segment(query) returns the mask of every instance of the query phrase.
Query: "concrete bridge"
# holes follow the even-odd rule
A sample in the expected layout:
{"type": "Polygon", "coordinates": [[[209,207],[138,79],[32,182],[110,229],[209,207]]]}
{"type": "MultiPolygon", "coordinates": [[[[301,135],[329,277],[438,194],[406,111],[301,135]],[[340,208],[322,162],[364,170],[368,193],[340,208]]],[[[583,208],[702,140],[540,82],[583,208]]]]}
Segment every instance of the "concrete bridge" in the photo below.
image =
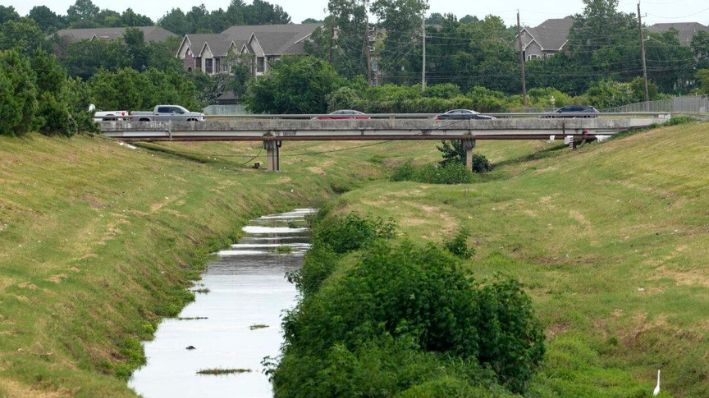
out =
{"type": "Polygon", "coordinates": [[[278,115],[281,117],[251,115],[240,117],[216,118],[199,123],[193,122],[132,122],[116,121],[99,123],[104,136],[124,141],[262,141],[267,152],[268,168],[272,171],[279,171],[279,152],[283,141],[372,140],[461,140],[466,148],[468,166],[472,166],[472,151],[477,140],[547,140],[553,137],[570,140],[572,147],[584,140],[595,140],[597,135],[612,135],[622,131],[649,126],[667,121],[670,115],[652,113],[635,114],[615,114],[592,118],[585,117],[539,118],[539,115],[511,114],[518,117],[509,117],[492,120],[436,120],[418,115],[371,115],[373,119],[331,120],[320,120],[311,118],[319,115],[278,115]]]}

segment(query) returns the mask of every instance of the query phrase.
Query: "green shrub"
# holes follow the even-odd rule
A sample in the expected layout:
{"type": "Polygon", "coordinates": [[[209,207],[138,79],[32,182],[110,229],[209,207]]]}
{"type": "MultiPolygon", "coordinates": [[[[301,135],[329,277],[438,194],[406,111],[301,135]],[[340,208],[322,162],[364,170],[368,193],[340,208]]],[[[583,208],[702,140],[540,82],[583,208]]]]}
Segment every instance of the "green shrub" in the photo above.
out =
{"type": "Polygon", "coordinates": [[[31,129],[37,109],[37,92],[34,73],[28,59],[14,50],[9,51],[0,51],[0,134],[15,135],[23,134],[31,129]]]}
{"type": "Polygon", "coordinates": [[[440,184],[454,184],[471,183],[473,180],[473,175],[471,171],[466,168],[463,164],[457,163],[449,163],[445,165],[426,165],[418,167],[409,162],[407,162],[393,171],[391,178],[392,181],[413,181],[425,183],[440,184]]]}
{"type": "MultiPolygon", "coordinates": [[[[437,147],[443,158],[440,163],[442,165],[447,165],[453,163],[465,164],[466,158],[466,152],[462,142],[458,140],[452,141],[442,141],[441,145],[437,147]]],[[[473,164],[472,168],[475,173],[483,173],[492,170],[493,166],[484,155],[475,153],[473,155],[473,164]]]]}
{"type": "Polygon", "coordinates": [[[411,161],[407,161],[402,165],[396,168],[392,174],[390,178],[393,181],[414,181],[416,173],[416,168],[411,161]]]}
{"type": "Polygon", "coordinates": [[[475,253],[475,249],[468,246],[467,239],[470,234],[468,230],[464,229],[460,229],[453,238],[444,242],[444,245],[449,252],[458,257],[464,259],[468,259],[472,257],[475,253]]]}
{"type": "MultiPolygon", "coordinates": [[[[403,393],[403,397],[457,396],[455,395],[421,395],[430,392],[487,392],[481,387],[474,387],[478,384],[495,385],[493,373],[480,368],[475,362],[458,360],[442,355],[417,350],[411,339],[401,338],[396,339],[385,335],[366,342],[362,346],[352,350],[341,344],[335,344],[320,356],[304,356],[286,355],[274,374],[273,383],[276,397],[391,397],[403,393]]],[[[488,393],[484,395],[458,395],[461,396],[496,396],[488,393]]]]}
{"type": "MultiPolygon", "coordinates": [[[[378,389],[375,379],[364,378],[353,387],[353,374],[370,370],[373,364],[360,364],[357,353],[367,349],[371,343],[390,337],[398,341],[406,341],[415,352],[436,353],[454,362],[459,361],[491,369],[499,382],[514,392],[523,392],[531,375],[544,355],[543,333],[533,313],[530,300],[515,281],[500,278],[482,285],[475,282],[459,268],[457,259],[434,245],[419,247],[407,242],[397,246],[379,239],[369,246],[355,265],[312,294],[306,295],[296,308],[287,314],[283,324],[286,341],[283,360],[275,371],[274,380],[278,391],[294,391],[281,396],[367,396],[367,388],[378,389]],[[315,384],[326,390],[307,390],[315,384]],[[334,348],[341,354],[332,358],[334,348]],[[294,392],[309,391],[300,395],[294,392]]],[[[472,379],[481,372],[476,370],[466,378],[472,379]]],[[[401,358],[389,358],[392,364],[401,358]]],[[[401,377],[393,371],[391,378],[401,377]]],[[[386,390],[385,396],[390,396],[392,391],[386,390]]]]}
{"type": "Polygon", "coordinates": [[[480,154],[473,154],[473,163],[472,167],[474,172],[479,173],[483,173],[492,170],[493,166],[484,155],[480,154]]]}
{"type": "Polygon", "coordinates": [[[324,220],[318,227],[314,235],[314,241],[318,243],[326,246],[336,253],[344,253],[356,250],[380,238],[389,238],[393,236],[396,227],[392,221],[386,221],[380,218],[370,218],[362,217],[354,213],[350,213],[344,218],[338,217],[334,217],[324,220]]]}
{"type": "Polygon", "coordinates": [[[295,284],[298,289],[303,295],[307,295],[316,292],[320,287],[322,283],[332,272],[337,264],[338,258],[335,252],[328,245],[315,245],[306,254],[304,260],[303,265],[299,270],[288,273],[287,277],[290,282],[295,284]]]}

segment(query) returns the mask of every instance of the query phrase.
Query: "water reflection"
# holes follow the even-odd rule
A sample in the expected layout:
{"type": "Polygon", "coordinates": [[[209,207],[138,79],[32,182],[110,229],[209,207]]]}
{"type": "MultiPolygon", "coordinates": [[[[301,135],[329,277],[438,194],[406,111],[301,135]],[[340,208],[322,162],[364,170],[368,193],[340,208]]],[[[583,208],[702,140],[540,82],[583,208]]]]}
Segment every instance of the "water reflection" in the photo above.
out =
{"type": "Polygon", "coordinates": [[[176,397],[272,397],[272,390],[260,363],[264,356],[278,356],[282,338],[280,325],[282,311],[292,307],[296,301],[296,288],[285,280],[284,273],[300,268],[302,257],[309,247],[309,237],[303,222],[304,218],[313,209],[297,209],[292,212],[261,217],[244,227],[245,237],[229,248],[219,252],[217,260],[211,262],[195,289],[208,292],[204,294],[198,293],[195,301],[184,308],[177,319],[166,319],[160,325],[153,341],[145,343],[147,365],[136,371],[128,385],[145,398],[176,397]],[[252,372],[220,376],[195,374],[198,370],[215,368],[230,369],[250,369],[252,372]],[[264,328],[250,328],[255,325],[268,325],[264,328]]]}

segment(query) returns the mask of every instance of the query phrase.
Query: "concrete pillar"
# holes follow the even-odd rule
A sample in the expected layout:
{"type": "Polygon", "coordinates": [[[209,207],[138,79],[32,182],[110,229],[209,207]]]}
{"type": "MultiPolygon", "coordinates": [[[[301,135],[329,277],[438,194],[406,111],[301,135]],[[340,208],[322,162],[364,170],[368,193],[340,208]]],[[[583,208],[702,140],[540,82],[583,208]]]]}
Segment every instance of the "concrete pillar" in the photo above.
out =
{"type": "Polygon", "coordinates": [[[275,172],[280,170],[280,164],[279,149],[281,145],[281,141],[270,140],[263,142],[265,148],[267,152],[267,166],[269,171],[275,172]]]}
{"type": "Polygon", "coordinates": [[[476,142],[474,139],[467,139],[465,140],[461,140],[464,150],[465,148],[466,155],[465,164],[468,169],[472,170],[473,164],[473,149],[475,148],[476,142]]]}

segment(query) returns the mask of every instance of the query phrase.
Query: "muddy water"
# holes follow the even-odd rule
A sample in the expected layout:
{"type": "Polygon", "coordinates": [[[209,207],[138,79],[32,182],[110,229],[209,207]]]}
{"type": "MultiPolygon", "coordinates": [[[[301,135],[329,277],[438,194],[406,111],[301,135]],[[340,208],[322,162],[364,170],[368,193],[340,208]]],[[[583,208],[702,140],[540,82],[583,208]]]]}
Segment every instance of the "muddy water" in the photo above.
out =
{"type": "Polygon", "coordinates": [[[278,356],[282,342],[281,317],[284,310],[292,308],[296,301],[296,289],[284,277],[286,272],[300,268],[304,253],[309,247],[309,236],[302,220],[313,209],[297,209],[293,212],[260,217],[244,227],[245,237],[229,248],[218,253],[218,259],[210,263],[201,280],[192,290],[208,290],[208,293],[196,293],[196,300],[184,308],[177,319],[166,319],[159,326],[154,340],[144,344],[148,364],[134,372],[128,385],[145,398],[208,397],[272,397],[271,385],[263,373],[262,358],[278,356]],[[251,372],[224,375],[198,375],[199,370],[216,368],[225,369],[247,369],[251,372]]]}

